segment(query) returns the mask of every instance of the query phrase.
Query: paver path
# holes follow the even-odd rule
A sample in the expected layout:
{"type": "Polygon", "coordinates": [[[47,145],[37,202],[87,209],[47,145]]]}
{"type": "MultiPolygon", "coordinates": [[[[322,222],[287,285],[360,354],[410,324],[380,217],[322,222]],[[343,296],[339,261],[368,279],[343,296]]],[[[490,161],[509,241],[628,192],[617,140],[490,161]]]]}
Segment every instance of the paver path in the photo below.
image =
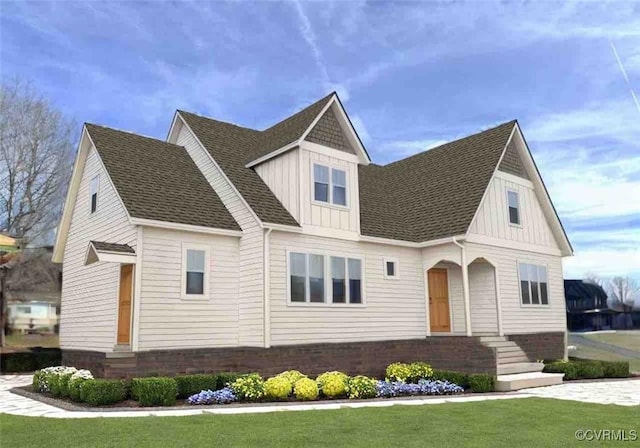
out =
{"type": "Polygon", "coordinates": [[[569,334],[568,340],[570,345],[582,345],[618,354],[624,357],[636,359],[640,359],[640,351],[636,351],[604,342],[593,340],[578,334],[569,334]]]}
{"type": "Polygon", "coordinates": [[[285,405],[281,406],[219,407],[194,408],[162,411],[154,410],[108,411],[68,411],[25,397],[11,393],[8,389],[32,383],[32,375],[2,375],[0,379],[0,413],[27,416],[38,416],[54,418],[132,417],[153,416],[181,416],[203,414],[231,414],[307,410],[371,407],[384,407],[398,405],[416,405],[469,402],[533,397],[554,398],[606,404],[616,404],[628,406],[640,405],[640,380],[608,382],[577,383],[539,388],[528,389],[514,393],[498,395],[447,396],[440,398],[379,400],[375,401],[356,401],[344,403],[333,403],[329,402],[285,405]]]}

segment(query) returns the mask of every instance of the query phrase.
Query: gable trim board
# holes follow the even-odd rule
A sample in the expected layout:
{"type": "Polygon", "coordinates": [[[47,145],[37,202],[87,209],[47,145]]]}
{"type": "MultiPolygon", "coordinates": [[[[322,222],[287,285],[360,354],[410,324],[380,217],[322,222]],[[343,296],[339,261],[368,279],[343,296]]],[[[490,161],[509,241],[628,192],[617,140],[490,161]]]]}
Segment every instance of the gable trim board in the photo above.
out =
{"type": "Polygon", "coordinates": [[[131,218],[130,223],[135,225],[161,228],[175,230],[181,230],[202,233],[235,237],[242,237],[244,231],[238,230],[232,230],[215,228],[178,223],[140,218],[131,218]]]}

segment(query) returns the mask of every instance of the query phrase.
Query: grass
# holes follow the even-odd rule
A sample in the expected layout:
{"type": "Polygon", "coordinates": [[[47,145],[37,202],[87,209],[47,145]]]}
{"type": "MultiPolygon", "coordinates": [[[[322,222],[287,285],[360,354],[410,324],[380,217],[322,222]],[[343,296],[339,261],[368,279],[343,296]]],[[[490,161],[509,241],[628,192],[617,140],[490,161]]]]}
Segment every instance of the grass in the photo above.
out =
{"type": "Polygon", "coordinates": [[[626,357],[611,352],[598,349],[592,347],[580,346],[577,349],[569,352],[569,356],[574,358],[609,361],[625,361],[629,362],[630,372],[640,372],[640,360],[626,357]]]}
{"type": "Polygon", "coordinates": [[[589,339],[600,342],[606,343],[635,351],[640,353],[640,331],[618,331],[614,333],[606,333],[584,334],[583,336],[589,339]]]}
{"type": "MultiPolygon", "coordinates": [[[[315,411],[283,412],[237,415],[206,415],[179,417],[98,418],[84,419],[54,419],[0,415],[0,432],[3,446],[33,446],[44,447],[77,446],[103,447],[112,446],[126,447],[189,446],[259,447],[346,446],[373,448],[395,446],[410,447],[437,446],[502,447],[525,446],[556,446],[560,447],[585,446],[573,436],[578,429],[589,429],[638,430],[637,421],[638,409],[609,405],[600,405],[558,400],[529,398],[480,402],[315,411]]],[[[592,442],[588,445],[599,446],[599,442],[592,442]]]]}
{"type": "Polygon", "coordinates": [[[58,335],[49,335],[29,334],[31,335],[23,334],[6,335],[6,346],[9,348],[21,348],[38,347],[36,346],[51,348],[55,348],[59,347],[59,339],[58,335]]]}
{"type": "MultiPolygon", "coordinates": [[[[640,372],[640,359],[636,359],[624,356],[611,351],[582,345],[578,341],[576,350],[569,351],[569,356],[584,359],[590,359],[608,361],[628,361],[629,363],[631,372],[640,372]]],[[[618,331],[614,333],[609,333],[579,334],[579,335],[592,340],[605,343],[640,352],[640,331],[618,331]]]]}

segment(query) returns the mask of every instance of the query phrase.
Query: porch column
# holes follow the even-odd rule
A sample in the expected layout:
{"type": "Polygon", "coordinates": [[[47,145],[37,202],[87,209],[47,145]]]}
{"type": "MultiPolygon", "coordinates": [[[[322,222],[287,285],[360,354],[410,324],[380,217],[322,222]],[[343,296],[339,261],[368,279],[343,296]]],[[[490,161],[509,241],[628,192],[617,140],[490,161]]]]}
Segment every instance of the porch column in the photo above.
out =
{"type": "Polygon", "coordinates": [[[463,293],[465,316],[466,335],[471,337],[472,333],[471,324],[470,302],[469,281],[468,272],[468,268],[466,256],[466,246],[463,244],[461,248],[461,267],[462,271],[463,293]]]}

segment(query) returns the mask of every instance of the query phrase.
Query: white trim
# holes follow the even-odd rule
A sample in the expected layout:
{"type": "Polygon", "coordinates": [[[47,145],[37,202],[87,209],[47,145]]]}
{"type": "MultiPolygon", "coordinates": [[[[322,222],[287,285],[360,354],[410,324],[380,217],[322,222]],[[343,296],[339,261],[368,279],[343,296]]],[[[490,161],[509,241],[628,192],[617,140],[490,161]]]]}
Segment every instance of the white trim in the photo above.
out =
{"type": "Polygon", "coordinates": [[[270,229],[278,231],[296,233],[302,233],[303,231],[301,227],[296,226],[282,225],[284,224],[269,223],[265,222],[264,224],[264,228],[266,229],[270,229]]]}
{"type": "Polygon", "coordinates": [[[512,227],[523,228],[521,208],[520,194],[519,191],[514,189],[510,187],[506,187],[505,190],[506,197],[507,213],[508,225],[512,227]],[[511,208],[509,198],[509,193],[512,193],[516,195],[517,206],[516,207],[518,218],[518,223],[511,223],[510,208],[511,208]]]}
{"type": "Polygon", "coordinates": [[[429,295],[428,270],[423,270],[423,282],[424,288],[425,306],[426,332],[426,336],[431,336],[430,321],[430,310],[429,295]]]}
{"type": "Polygon", "coordinates": [[[306,141],[300,141],[300,147],[301,149],[320,154],[347,162],[352,163],[359,163],[360,160],[357,155],[312,142],[306,141]]]}
{"type": "Polygon", "coordinates": [[[400,276],[399,259],[390,257],[383,257],[383,274],[385,279],[392,280],[399,280],[400,276]],[[394,275],[389,276],[387,272],[387,263],[394,263],[394,275]]]}
{"type": "Polygon", "coordinates": [[[85,266],[97,262],[108,262],[130,264],[136,264],[137,260],[137,255],[134,253],[126,253],[110,251],[104,251],[96,249],[93,243],[90,241],[85,252],[84,263],[85,266]],[[91,254],[95,255],[95,261],[88,261],[91,254]]]}
{"type": "Polygon", "coordinates": [[[465,328],[467,336],[472,336],[471,314],[470,307],[470,294],[468,270],[468,265],[466,259],[466,244],[458,242],[453,237],[452,242],[461,249],[461,263],[463,290],[463,295],[465,318],[465,328]]]}
{"type": "Polygon", "coordinates": [[[189,131],[206,155],[217,169],[220,173],[223,178],[245,206],[256,221],[259,227],[263,229],[263,223],[252,208],[230,180],[213,157],[199,139],[196,133],[195,134],[186,121],[180,114],[178,110],[177,114],[181,119],[183,124],[189,131]]]}
{"type": "Polygon", "coordinates": [[[521,308],[546,309],[551,309],[551,297],[549,283],[549,273],[548,264],[530,260],[517,258],[516,260],[516,264],[518,279],[518,295],[521,308]],[[523,302],[521,284],[522,280],[520,274],[520,265],[522,264],[536,266],[536,268],[544,267],[545,271],[547,290],[547,303],[542,305],[542,298],[541,294],[540,281],[538,281],[538,298],[540,303],[536,304],[532,303],[533,300],[531,284],[531,280],[527,280],[529,291],[530,304],[524,304],[523,302]]]}
{"type": "Polygon", "coordinates": [[[495,173],[494,177],[513,183],[514,183],[527,188],[534,189],[534,183],[529,180],[509,173],[499,170],[495,173]]]}
{"type": "Polygon", "coordinates": [[[321,250],[311,250],[303,248],[293,247],[286,247],[285,251],[286,255],[286,292],[285,303],[287,307],[307,307],[311,306],[332,307],[366,307],[365,267],[365,256],[362,254],[350,254],[321,250]],[[309,279],[309,255],[323,256],[324,282],[324,302],[310,302],[309,281],[305,283],[307,301],[303,302],[291,302],[291,268],[290,257],[291,253],[302,254],[306,255],[305,259],[306,267],[306,278],[309,279]],[[345,259],[345,303],[333,303],[331,275],[331,265],[330,261],[331,257],[345,259]],[[361,265],[361,303],[350,303],[349,290],[349,275],[348,260],[350,259],[359,260],[361,265]]]}
{"type": "Polygon", "coordinates": [[[264,304],[263,302],[264,314],[264,338],[263,340],[265,349],[270,347],[271,324],[270,313],[270,235],[273,229],[274,228],[266,228],[264,232],[263,243],[263,296],[264,304]]]}
{"type": "Polygon", "coordinates": [[[133,305],[135,286],[135,279],[137,268],[135,264],[129,263],[122,263],[118,269],[118,282],[116,291],[117,295],[116,308],[116,318],[114,347],[123,346],[130,347],[133,339],[133,305]],[[133,274],[131,289],[131,297],[132,295],[131,304],[129,324],[130,326],[129,333],[129,339],[128,344],[122,344],[118,342],[118,331],[120,315],[119,311],[120,307],[120,288],[122,272],[122,267],[126,264],[132,264],[133,274]]]}
{"type": "Polygon", "coordinates": [[[242,237],[243,232],[239,230],[235,230],[221,229],[201,226],[186,224],[162,221],[140,218],[130,218],[129,221],[132,225],[137,225],[167,229],[202,233],[235,237],[242,237]]]}
{"type": "Polygon", "coordinates": [[[470,266],[475,260],[481,259],[485,261],[490,264],[493,268],[494,272],[495,292],[496,305],[497,321],[497,328],[499,337],[504,335],[502,317],[502,309],[500,287],[499,273],[499,269],[497,261],[492,258],[485,255],[479,254],[468,263],[470,266]]]}
{"type": "MultiPolygon", "coordinates": [[[[377,237],[361,235],[358,241],[397,246],[415,248],[423,248],[446,244],[451,244],[451,237],[439,238],[439,239],[422,242],[414,242],[377,237]]],[[[452,237],[459,241],[467,239],[469,237],[465,235],[457,235],[452,237]]]]}
{"type": "Polygon", "coordinates": [[[300,140],[296,140],[284,146],[265,155],[246,164],[245,165],[246,168],[251,168],[278,156],[286,152],[299,146],[300,144],[300,140]]]}
{"type": "MultiPolygon", "coordinates": [[[[429,330],[429,336],[440,335],[449,335],[455,333],[454,328],[453,313],[451,295],[451,283],[450,268],[447,266],[441,267],[437,267],[437,264],[441,262],[445,262],[448,260],[442,260],[437,263],[429,268],[425,273],[427,280],[427,286],[428,284],[428,274],[429,270],[434,269],[441,269],[446,271],[447,279],[447,297],[449,312],[449,319],[450,331],[432,331],[430,327],[430,308],[429,311],[429,320],[428,324],[429,330]]],[[[430,293],[428,288],[426,292],[427,302],[427,306],[430,307],[430,293]]]]}
{"type": "Polygon", "coordinates": [[[320,162],[310,159],[310,165],[309,170],[311,183],[310,188],[311,196],[310,201],[312,205],[336,209],[342,211],[350,211],[349,194],[351,193],[351,189],[349,171],[348,167],[320,162]],[[315,199],[315,165],[328,169],[328,184],[326,184],[328,188],[328,202],[325,202],[315,199]],[[345,183],[344,187],[345,191],[345,205],[333,203],[333,189],[334,185],[333,180],[333,172],[334,170],[343,172],[345,177],[345,183]]]}
{"type": "Polygon", "coordinates": [[[338,97],[334,94],[333,102],[335,102],[338,114],[339,123],[342,121],[341,127],[344,132],[346,126],[352,132],[345,132],[345,136],[349,139],[352,146],[359,154],[359,162],[363,165],[369,165],[371,162],[370,158],[365,149],[351,122],[338,97]]]}
{"type": "Polygon", "coordinates": [[[206,244],[191,243],[183,242],[182,245],[181,280],[181,287],[180,296],[182,300],[209,300],[210,298],[209,290],[210,272],[210,246],[206,244]],[[204,251],[203,287],[203,294],[187,294],[186,289],[187,283],[186,279],[187,275],[187,250],[204,251]]]}
{"type": "Polygon", "coordinates": [[[547,255],[562,256],[562,252],[558,249],[544,246],[540,246],[522,242],[487,236],[474,234],[470,234],[466,237],[466,241],[470,243],[493,246],[509,249],[547,255]]]}
{"type": "Polygon", "coordinates": [[[136,250],[137,260],[135,269],[134,292],[134,300],[132,314],[133,327],[132,332],[132,351],[137,351],[139,346],[140,315],[142,291],[142,278],[143,256],[143,231],[144,227],[138,225],[137,230],[137,239],[136,250]]]}

